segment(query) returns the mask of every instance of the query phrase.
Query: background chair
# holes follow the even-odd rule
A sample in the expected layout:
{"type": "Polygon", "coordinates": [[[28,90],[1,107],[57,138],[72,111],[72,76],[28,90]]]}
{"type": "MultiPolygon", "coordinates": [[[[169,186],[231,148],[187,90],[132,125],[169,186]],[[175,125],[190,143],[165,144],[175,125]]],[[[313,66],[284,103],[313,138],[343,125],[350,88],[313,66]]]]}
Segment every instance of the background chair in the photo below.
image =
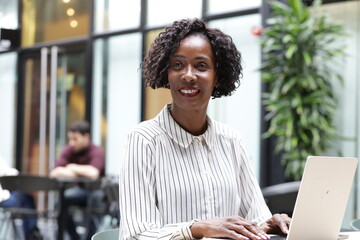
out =
{"type": "Polygon", "coordinates": [[[106,200],[107,206],[107,213],[110,217],[110,226],[111,228],[115,228],[119,226],[120,219],[119,202],[119,188],[118,177],[114,177],[112,178],[108,178],[107,180],[102,187],[105,193],[106,200]]]}
{"type": "MultiPolygon", "coordinates": [[[[16,176],[4,176],[0,177],[0,183],[3,189],[6,189],[10,191],[20,191],[26,193],[43,192],[58,191],[59,186],[56,180],[46,177],[42,176],[28,175],[20,175],[16,176]]],[[[6,218],[5,224],[2,224],[1,228],[10,229],[9,225],[12,225],[13,229],[14,236],[10,237],[8,236],[9,232],[4,233],[8,239],[24,239],[22,228],[17,225],[18,220],[22,220],[27,217],[31,216],[35,216],[38,218],[43,218],[47,220],[50,218],[54,219],[57,214],[55,210],[41,209],[34,208],[36,209],[21,208],[17,207],[17,208],[3,208],[6,218]]]]}
{"type": "MultiPolygon", "coordinates": [[[[97,232],[102,231],[109,229],[118,228],[120,219],[119,204],[119,190],[118,177],[114,176],[108,176],[101,178],[102,182],[100,188],[100,190],[103,195],[103,201],[100,207],[96,208],[88,208],[87,219],[92,219],[95,228],[97,232]]],[[[89,221],[87,224],[89,225],[89,221]]]]}
{"type": "Polygon", "coordinates": [[[360,219],[352,219],[354,220],[350,221],[350,229],[356,231],[360,231],[360,219]]]}
{"type": "Polygon", "coordinates": [[[285,213],[292,217],[292,215],[295,204],[298,192],[300,185],[300,181],[296,181],[292,182],[288,182],[274,185],[268,187],[262,188],[262,192],[266,202],[269,208],[272,213],[285,213]]]}
{"type": "Polygon", "coordinates": [[[97,233],[96,234],[92,236],[91,240],[118,240],[119,238],[119,230],[118,228],[116,229],[111,229],[107,230],[97,233]]]}

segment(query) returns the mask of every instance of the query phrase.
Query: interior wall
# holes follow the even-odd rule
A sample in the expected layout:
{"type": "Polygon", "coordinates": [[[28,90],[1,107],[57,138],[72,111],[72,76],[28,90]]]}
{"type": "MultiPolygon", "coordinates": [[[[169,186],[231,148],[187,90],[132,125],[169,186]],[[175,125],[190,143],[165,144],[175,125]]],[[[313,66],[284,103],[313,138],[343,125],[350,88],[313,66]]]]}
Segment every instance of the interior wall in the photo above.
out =
{"type": "Polygon", "coordinates": [[[0,54],[0,107],[1,111],[0,128],[0,154],[8,164],[10,166],[14,166],[15,162],[14,153],[15,131],[15,113],[14,109],[16,109],[16,88],[17,84],[16,71],[16,65],[17,57],[16,52],[14,53],[0,54]]]}

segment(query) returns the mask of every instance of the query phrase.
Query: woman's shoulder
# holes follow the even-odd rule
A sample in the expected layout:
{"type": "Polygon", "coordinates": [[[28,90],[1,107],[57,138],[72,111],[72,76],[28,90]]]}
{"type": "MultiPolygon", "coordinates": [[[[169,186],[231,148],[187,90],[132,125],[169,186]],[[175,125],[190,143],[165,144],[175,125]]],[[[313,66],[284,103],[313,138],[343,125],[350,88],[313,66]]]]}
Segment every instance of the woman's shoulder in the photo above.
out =
{"type": "Polygon", "coordinates": [[[163,133],[163,131],[161,127],[160,127],[156,118],[152,118],[154,119],[146,120],[144,121],[139,123],[130,133],[130,135],[134,135],[139,136],[146,139],[150,140],[155,138],[163,133]]]}
{"type": "Polygon", "coordinates": [[[241,136],[240,131],[229,125],[215,120],[212,120],[212,123],[214,130],[215,135],[221,136],[229,139],[240,140],[241,140],[241,136]]]}
{"type": "MultiPolygon", "coordinates": [[[[215,122],[213,123],[214,127],[214,133],[216,140],[217,138],[216,142],[223,144],[229,144],[230,147],[231,145],[233,149],[242,156],[243,156],[247,155],[247,147],[245,142],[242,136],[241,131],[227,124],[219,122],[215,122]]],[[[244,159],[245,158],[241,157],[240,159],[244,159]]]]}

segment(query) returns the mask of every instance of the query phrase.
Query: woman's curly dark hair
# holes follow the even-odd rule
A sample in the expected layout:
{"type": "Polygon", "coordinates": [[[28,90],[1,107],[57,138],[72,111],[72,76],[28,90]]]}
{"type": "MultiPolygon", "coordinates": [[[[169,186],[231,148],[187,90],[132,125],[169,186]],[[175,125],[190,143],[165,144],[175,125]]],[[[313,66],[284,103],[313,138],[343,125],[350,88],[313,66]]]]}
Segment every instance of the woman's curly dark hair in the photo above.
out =
{"type": "Polygon", "coordinates": [[[185,38],[190,35],[199,33],[207,37],[211,45],[215,59],[215,71],[218,78],[218,84],[214,89],[212,94],[213,98],[218,98],[222,96],[230,96],[235,89],[240,85],[240,77],[242,77],[241,54],[237,49],[230,36],[227,35],[217,29],[207,27],[203,21],[198,19],[184,19],[179,21],[176,21],[157,36],[142,64],[142,68],[145,84],[154,89],[159,88],[169,88],[167,70],[169,66],[169,61],[179,46],[181,41],[185,38]]]}

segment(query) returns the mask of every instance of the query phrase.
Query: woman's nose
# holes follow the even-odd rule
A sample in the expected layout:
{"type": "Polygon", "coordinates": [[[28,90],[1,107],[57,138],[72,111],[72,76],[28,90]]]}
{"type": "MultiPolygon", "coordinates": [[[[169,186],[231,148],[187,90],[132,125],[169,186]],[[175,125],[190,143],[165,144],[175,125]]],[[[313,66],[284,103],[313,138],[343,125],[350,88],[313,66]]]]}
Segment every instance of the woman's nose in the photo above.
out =
{"type": "Polygon", "coordinates": [[[187,82],[195,81],[197,79],[196,76],[196,75],[193,68],[192,67],[189,67],[185,68],[185,71],[183,75],[182,76],[182,80],[189,81],[187,82]]]}

